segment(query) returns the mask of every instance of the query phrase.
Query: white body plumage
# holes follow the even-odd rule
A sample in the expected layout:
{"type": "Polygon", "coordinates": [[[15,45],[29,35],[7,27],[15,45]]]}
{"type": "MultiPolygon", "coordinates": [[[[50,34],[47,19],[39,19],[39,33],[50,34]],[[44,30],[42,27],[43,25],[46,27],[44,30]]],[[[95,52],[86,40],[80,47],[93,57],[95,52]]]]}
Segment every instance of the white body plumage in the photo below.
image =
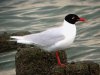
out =
{"type": "Polygon", "coordinates": [[[50,51],[63,50],[69,47],[73,42],[75,38],[76,34],[76,28],[75,24],[68,23],[68,22],[64,20],[64,22],[62,26],[49,29],[45,31],[39,33],[26,35],[24,36],[11,36],[11,38],[13,38],[18,42],[16,43],[30,44],[34,44],[47,51],[50,51]]]}

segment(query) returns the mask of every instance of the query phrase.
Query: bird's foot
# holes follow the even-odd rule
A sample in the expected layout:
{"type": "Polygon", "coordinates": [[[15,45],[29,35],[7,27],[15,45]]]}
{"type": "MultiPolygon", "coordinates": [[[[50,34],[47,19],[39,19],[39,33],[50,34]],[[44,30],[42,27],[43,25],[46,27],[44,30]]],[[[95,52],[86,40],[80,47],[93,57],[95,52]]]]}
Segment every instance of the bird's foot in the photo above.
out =
{"type": "Polygon", "coordinates": [[[58,64],[60,67],[65,68],[67,66],[64,64],[58,64]]]}

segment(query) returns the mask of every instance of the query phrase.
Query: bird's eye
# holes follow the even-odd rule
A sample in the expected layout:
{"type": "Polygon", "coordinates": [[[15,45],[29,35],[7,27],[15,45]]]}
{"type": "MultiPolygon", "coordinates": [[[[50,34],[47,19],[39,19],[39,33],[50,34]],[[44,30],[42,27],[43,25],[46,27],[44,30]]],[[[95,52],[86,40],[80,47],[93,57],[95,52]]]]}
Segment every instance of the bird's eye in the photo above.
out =
{"type": "Polygon", "coordinates": [[[72,17],[73,20],[75,17],[72,17]]]}

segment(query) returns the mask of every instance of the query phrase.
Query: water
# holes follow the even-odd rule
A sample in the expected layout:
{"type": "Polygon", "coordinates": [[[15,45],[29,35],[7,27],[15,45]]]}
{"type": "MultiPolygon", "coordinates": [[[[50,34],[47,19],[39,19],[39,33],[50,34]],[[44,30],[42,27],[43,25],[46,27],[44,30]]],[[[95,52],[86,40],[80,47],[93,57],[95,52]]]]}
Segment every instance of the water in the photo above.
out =
{"type": "MultiPolygon", "coordinates": [[[[0,0],[0,32],[5,31],[10,32],[14,31],[13,32],[26,30],[34,33],[36,31],[42,31],[48,28],[58,26],[62,24],[64,16],[70,13],[75,13],[82,17],[85,17],[88,21],[88,23],[77,23],[77,36],[75,41],[71,48],[67,50],[67,53],[69,62],[72,61],[78,61],[87,60],[91,60],[100,64],[100,26],[100,0],[0,0]]],[[[15,59],[14,59],[16,51],[10,51],[12,52],[8,52],[0,53],[0,75],[15,75],[15,69],[14,62],[15,64],[15,59]]]]}

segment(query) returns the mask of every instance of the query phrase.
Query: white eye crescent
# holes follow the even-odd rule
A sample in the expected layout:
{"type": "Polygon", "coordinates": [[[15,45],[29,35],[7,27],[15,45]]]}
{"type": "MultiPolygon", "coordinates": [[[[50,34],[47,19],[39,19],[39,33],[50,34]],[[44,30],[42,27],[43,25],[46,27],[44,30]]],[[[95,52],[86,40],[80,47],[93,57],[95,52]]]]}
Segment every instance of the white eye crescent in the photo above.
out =
{"type": "Polygon", "coordinates": [[[72,17],[73,20],[75,17],[72,17]]]}

